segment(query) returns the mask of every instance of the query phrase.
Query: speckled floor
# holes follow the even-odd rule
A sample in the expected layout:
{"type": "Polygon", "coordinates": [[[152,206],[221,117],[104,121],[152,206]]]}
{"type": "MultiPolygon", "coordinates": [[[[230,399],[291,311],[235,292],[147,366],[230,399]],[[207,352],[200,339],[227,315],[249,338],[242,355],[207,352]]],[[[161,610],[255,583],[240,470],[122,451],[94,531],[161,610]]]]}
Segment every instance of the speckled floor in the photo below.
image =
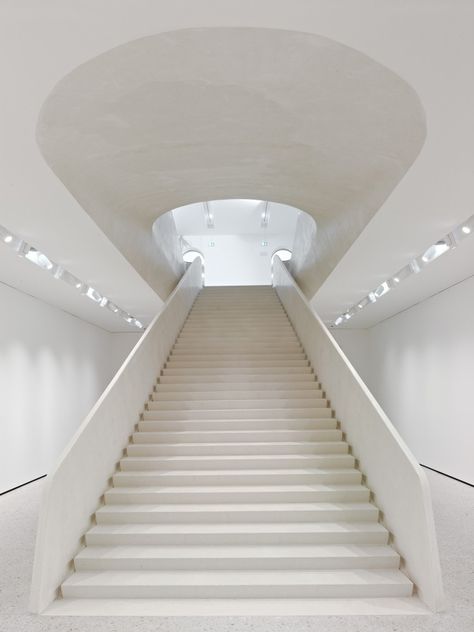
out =
{"type": "Polygon", "coordinates": [[[448,602],[446,612],[432,616],[340,617],[188,617],[153,618],[143,617],[51,617],[33,615],[27,612],[27,605],[36,523],[42,480],[0,497],[0,630],[4,632],[86,632],[90,631],[111,632],[270,632],[462,632],[474,632],[474,489],[427,470],[432,491],[445,587],[448,602]]]}

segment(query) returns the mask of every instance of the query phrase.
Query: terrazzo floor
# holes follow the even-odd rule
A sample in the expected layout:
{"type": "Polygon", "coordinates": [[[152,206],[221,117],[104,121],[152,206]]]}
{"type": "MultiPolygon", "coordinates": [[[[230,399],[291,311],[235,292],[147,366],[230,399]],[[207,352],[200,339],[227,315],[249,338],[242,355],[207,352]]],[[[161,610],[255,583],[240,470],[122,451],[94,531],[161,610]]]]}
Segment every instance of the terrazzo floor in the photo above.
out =
{"type": "Polygon", "coordinates": [[[427,470],[427,474],[431,485],[447,602],[446,610],[439,614],[427,616],[306,617],[175,617],[161,618],[139,617],[50,617],[33,615],[27,612],[27,607],[37,516],[43,480],[36,482],[0,497],[0,632],[87,632],[91,631],[112,632],[310,632],[474,632],[474,488],[462,484],[427,470]]]}

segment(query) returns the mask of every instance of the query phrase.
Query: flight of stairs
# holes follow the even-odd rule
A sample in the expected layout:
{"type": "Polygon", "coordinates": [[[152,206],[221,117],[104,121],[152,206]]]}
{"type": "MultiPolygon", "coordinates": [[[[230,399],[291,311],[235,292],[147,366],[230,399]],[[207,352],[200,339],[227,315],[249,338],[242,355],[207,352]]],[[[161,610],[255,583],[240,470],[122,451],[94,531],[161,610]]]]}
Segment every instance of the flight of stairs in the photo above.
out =
{"type": "Polygon", "coordinates": [[[379,515],[341,429],[274,290],[269,287],[205,288],[199,295],[180,334],[100,508],[95,514],[96,524],[85,534],[85,546],[74,559],[75,571],[62,585],[63,599],[144,599],[167,600],[208,599],[266,599],[410,597],[414,586],[399,569],[399,554],[389,545],[389,532],[378,522],[379,515]]]}

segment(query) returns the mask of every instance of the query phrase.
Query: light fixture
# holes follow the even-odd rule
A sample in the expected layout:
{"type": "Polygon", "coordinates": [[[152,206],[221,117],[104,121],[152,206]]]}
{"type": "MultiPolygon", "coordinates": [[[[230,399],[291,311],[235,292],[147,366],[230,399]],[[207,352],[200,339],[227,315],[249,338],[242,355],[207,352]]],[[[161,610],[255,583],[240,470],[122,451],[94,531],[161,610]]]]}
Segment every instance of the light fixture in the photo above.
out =
{"type": "Polygon", "coordinates": [[[208,229],[214,229],[214,217],[211,211],[210,210],[209,202],[205,201],[207,202],[203,202],[204,212],[205,217],[206,225],[208,229]]]}
{"type": "Polygon", "coordinates": [[[263,247],[267,247],[268,245],[268,241],[261,241],[261,246],[263,247]]]}
{"type": "Polygon", "coordinates": [[[83,294],[102,307],[105,307],[114,313],[120,313],[127,317],[127,322],[140,329],[145,328],[141,322],[133,316],[122,310],[117,306],[92,287],[85,283],[58,264],[53,261],[44,253],[40,251],[9,231],[4,227],[0,225],[0,243],[3,241],[6,245],[20,256],[24,258],[40,268],[50,273],[55,279],[63,281],[83,294]]]}
{"type": "Polygon", "coordinates": [[[450,249],[451,245],[449,238],[446,238],[438,241],[427,249],[421,258],[423,263],[430,263],[436,259],[450,249]]]}
{"type": "Polygon", "coordinates": [[[208,245],[210,246],[208,247],[215,247],[215,242],[213,241],[209,241],[208,245]]]}
{"type": "Polygon", "coordinates": [[[26,250],[24,253],[25,258],[27,259],[42,269],[50,271],[53,269],[54,265],[50,259],[46,255],[40,251],[30,246],[26,250]]]}
{"type": "Polygon", "coordinates": [[[389,280],[382,282],[374,291],[374,296],[375,294],[376,298],[380,298],[381,297],[387,293],[392,289],[391,284],[389,280]]]}
{"type": "Polygon", "coordinates": [[[350,318],[356,313],[385,295],[392,289],[396,287],[403,281],[412,275],[420,273],[421,270],[450,249],[454,249],[458,243],[474,232],[474,214],[465,221],[432,245],[421,255],[412,259],[411,261],[390,278],[384,281],[365,297],[361,300],[350,310],[342,314],[334,321],[334,325],[337,326],[350,318]]]}
{"type": "Polygon", "coordinates": [[[264,204],[264,208],[261,215],[261,227],[265,229],[268,225],[269,221],[269,212],[268,208],[269,206],[269,202],[265,200],[264,204]]]}

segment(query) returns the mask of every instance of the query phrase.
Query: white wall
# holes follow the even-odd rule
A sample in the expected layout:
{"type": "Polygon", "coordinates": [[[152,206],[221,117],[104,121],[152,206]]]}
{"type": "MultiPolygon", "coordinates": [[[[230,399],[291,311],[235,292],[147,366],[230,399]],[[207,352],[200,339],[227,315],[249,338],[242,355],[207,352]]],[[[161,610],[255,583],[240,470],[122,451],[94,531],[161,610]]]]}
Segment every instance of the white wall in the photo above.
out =
{"type": "Polygon", "coordinates": [[[185,239],[204,255],[205,286],[234,285],[271,285],[271,257],[274,251],[281,248],[291,248],[292,235],[290,239],[287,235],[267,235],[263,237],[256,235],[228,235],[218,234],[207,237],[198,235],[194,236],[185,235],[185,239]],[[261,246],[262,240],[267,242],[269,246],[261,246]],[[210,246],[211,241],[215,246],[210,246]]]}
{"type": "Polygon", "coordinates": [[[112,377],[140,334],[111,334],[32,297],[0,283],[0,493],[49,472],[64,446],[112,377]]]}
{"type": "Polygon", "coordinates": [[[474,484],[474,402],[472,395],[474,374],[474,276],[460,283],[367,330],[332,331],[335,337],[405,440],[419,462],[440,471],[474,484]],[[370,365],[367,371],[367,357],[370,365]]]}

